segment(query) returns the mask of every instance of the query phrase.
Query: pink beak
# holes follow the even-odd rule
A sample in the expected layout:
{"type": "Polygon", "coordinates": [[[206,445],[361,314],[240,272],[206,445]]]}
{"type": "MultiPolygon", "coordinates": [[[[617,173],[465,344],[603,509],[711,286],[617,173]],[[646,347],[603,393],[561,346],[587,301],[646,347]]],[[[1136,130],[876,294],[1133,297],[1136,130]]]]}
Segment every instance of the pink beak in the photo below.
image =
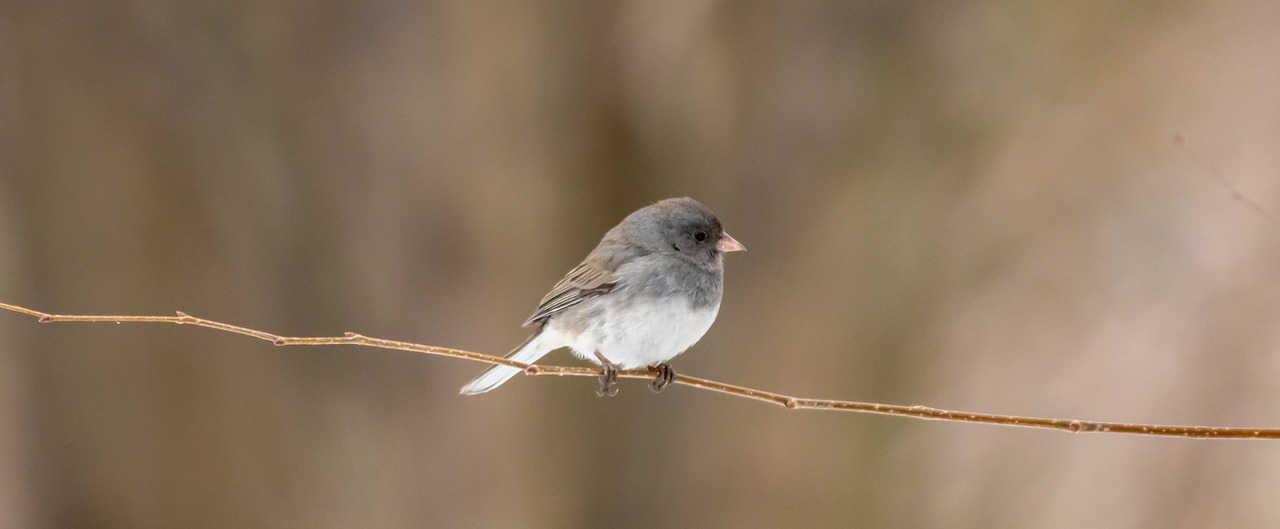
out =
{"type": "Polygon", "coordinates": [[[746,251],[746,248],[732,237],[726,233],[724,233],[716,244],[716,248],[720,251],[723,252],[746,251]]]}

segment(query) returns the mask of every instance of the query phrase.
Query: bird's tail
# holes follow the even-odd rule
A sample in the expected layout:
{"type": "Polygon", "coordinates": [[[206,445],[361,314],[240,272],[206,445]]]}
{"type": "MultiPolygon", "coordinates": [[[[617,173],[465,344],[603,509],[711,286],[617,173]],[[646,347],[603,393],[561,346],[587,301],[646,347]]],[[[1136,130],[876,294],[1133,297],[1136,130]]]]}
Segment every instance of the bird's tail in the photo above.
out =
{"type": "MultiPolygon", "coordinates": [[[[487,392],[499,386],[517,374],[523,372],[519,368],[503,365],[493,365],[477,377],[462,387],[460,393],[464,395],[473,395],[487,392]]],[[[543,333],[539,332],[532,335],[523,343],[505,357],[509,359],[530,364],[535,362],[551,350],[542,345],[540,339],[543,333]]]]}

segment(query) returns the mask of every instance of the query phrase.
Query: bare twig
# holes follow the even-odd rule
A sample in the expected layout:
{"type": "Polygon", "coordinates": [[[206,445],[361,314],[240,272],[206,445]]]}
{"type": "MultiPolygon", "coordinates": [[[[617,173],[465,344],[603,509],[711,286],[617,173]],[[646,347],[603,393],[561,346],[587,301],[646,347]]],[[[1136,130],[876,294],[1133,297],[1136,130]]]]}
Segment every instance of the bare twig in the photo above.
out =
{"type": "MultiPolygon", "coordinates": [[[[1154,425],[1027,417],[946,410],[922,406],[909,406],[836,400],[801,398],[724,383],[677,373],[674,382],[700,389],[776,404],[789,409],[834,410],[911,417],[921,419],[977,423],[1079,432],[1098,432],[1195,438],[1280,439],[1280,428],[1255,428],[1154,425]]],[[[51,314],[0,302],[0,308],[34,317],[41,323],[64,322],[166,323],[199,326],[226,332],[240,334],[268,341],[278,346],[303,345],[354,345],[416,352],[521,368],[530,375],[583,376],[596,377],[602,374],[599,368],[535,365],[475,352],[369,337],[350,332],[338,337],[288,337],[196,317],[180,312],[173,316],[71,315],[51,314]]],[[[647,370],[620,370],[618,374],[621,378],[652,379],[657,373],[647,370]]]]}
{"type": "Polygon", "coordinates": [[[1186,137],[1180,132],[1174,134],[1174,144],[1183,148],[1191,159],[1207,171],[1210,176],[1228,190],[1232,195],[1233,199],[1257,213],[1270,222],[1273,228],[1280,229],[1280,215],[1252,199],[1240,190],[1234,182],[1214,166],[1203,161],[1196,150],[1187,145],[1186,137]]]}

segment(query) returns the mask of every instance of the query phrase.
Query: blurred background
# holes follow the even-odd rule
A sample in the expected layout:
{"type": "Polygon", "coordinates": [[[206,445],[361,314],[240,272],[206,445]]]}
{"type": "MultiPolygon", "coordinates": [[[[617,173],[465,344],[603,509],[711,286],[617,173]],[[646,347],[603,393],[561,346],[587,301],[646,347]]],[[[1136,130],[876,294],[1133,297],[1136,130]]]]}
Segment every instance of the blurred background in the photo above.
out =
{"type": "MultiPolygon", "coordinates": [[[[1272,211],[1280,209],[1280,4],[1271,1],[1002,3],[622,1],[618,2],[220,1],[89,2],[9,0],[0,3],[0,301],[57,313],[170,314],[175,310],[286,335],[365,334],[502,355],[527,335],[520,326],[543,294],[628,212],[664,197],[691,195],[711,207],[750,252],[730,255],[720,321],[675,367],[680,372],[796,395],[1066,418],[1227,426],[1280,426],[1280,227],[1234,198],[1217,174],[1272,211]]],[[[460,397],[456,391],[484,366],[452,359],[355,347],[287,348],[205,329],[160,325],[38,324],[27,316],[0,312],[0,528],[1077,527],[1082,519],[1109,527],[1259,527],[1280,518],[1280,443],[1086,435],[820,412],[800,412],[680,387],[655,395],[633,380],[613,399],[597,399],[593,379],[518,378],[490,395],[460,397]]],[[[546,362],[578,364],[559,352],[546,362]]]]}

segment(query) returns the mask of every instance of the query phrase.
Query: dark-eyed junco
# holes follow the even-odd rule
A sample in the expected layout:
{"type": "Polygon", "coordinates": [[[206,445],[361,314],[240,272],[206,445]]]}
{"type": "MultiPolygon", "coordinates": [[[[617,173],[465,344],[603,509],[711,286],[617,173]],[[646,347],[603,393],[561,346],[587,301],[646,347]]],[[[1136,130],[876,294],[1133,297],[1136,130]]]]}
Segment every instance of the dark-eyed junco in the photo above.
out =
{"type": "MultiPolygon", "coordinates": [[[[665,363],[701,339],[717,316],[723,292],[723,253],[746,249],[725,232],[715,214],[691,198],[670,198],[637,210],[608,232],[596,248],[548,293],[524,325],[537,327],[535,333],[506,357],[525,363],[534,363],[551,350],[568,346],[578,356],[605,366],[599,395],[615,395],[616,370],[652,367],[659,371],[651,387],[658,392],[674,379],[674,371],[665,363]]],[[[522,370],[497,364],[461,388],[461,394],[480,394],[496,388],[522,370]]]]}

